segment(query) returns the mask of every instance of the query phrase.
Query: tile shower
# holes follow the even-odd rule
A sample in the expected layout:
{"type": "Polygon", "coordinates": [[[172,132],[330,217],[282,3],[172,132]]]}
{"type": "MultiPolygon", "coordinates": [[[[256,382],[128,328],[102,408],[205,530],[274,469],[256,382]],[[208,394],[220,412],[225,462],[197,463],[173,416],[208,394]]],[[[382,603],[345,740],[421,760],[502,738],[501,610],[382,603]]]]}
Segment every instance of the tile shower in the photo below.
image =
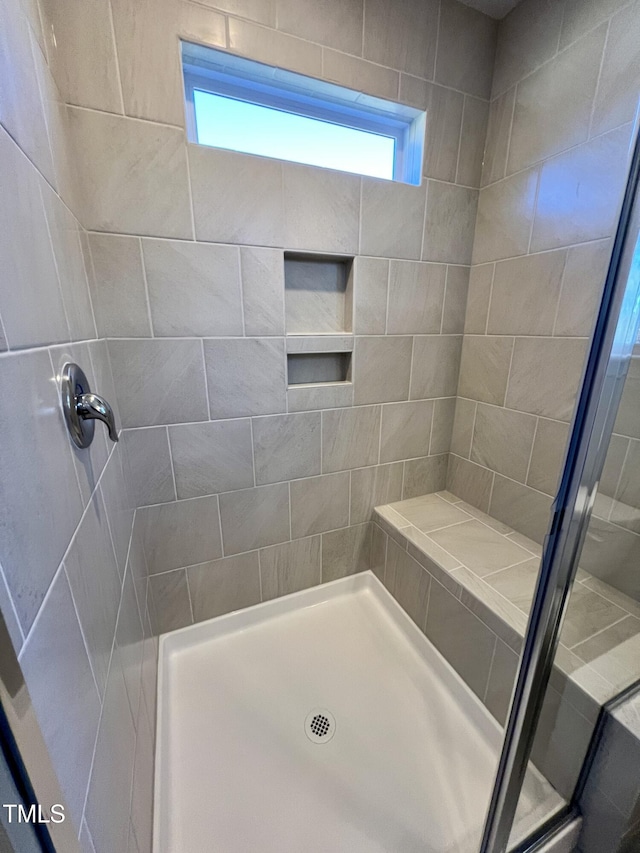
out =
{"type": "MultiPolygon", "coordinates": [[[[500,23],[454,0],[332,0],[320,9],[309,0],[97,0],[0,0],[0,253],[7,285],[0,288],[0,385],[3,401],[28,386],[23,423],[0,406],[0,604],[83,851],[150,851],[158,634],[372,568],[388,567],[400,534],[373,509],[444,491],[462,513],[486,513],[532,565],[544,535],[614,233],[637,103],[640,13],[637,3],[524,0],[500,23]],[[424,180],[416,187],[187,144],[178,39],[196,42],[427,110],[424,180]],[[99,433],[89,452],[72,450],[59,414],[54,379],[66,361],[80,362],[95,387],[116,405],[122,440],[113,446],[99,433]],[[299,303],[305,263],[344,267],[339,304],[299,303]],[[334,382],[316,386],[296,381],[296,371],[328,370],[334,382]],[[100,805],[116,791],[108,821],[100,805]]],[[[637,523],[638,360],[632,364],[583,558],[583,587],[623,614],[603,625],[606,653],[638,638],[637,523]]],[[[464,623],[462,646],[445,655],[502,723],[515,671],[517,644],[506,628],[478,615],[483,602],[458,588],[435,567],[428,583],[464,623]],[[492,631],[482,690],[464,668],[488,621],[492,631]]],[[[573,758],[586,748],[596,713],[587,700],[605,698],[596,676],[571,705],[583,724],[573,758]]],[[[566,718],[559,685],[571,666],[558,673],[549,721],[566,718]]],[[[416,602],[392,590],[411,616],[416,602]]],[[[420,557],[405,540],[402,561],[420,557]]]]}

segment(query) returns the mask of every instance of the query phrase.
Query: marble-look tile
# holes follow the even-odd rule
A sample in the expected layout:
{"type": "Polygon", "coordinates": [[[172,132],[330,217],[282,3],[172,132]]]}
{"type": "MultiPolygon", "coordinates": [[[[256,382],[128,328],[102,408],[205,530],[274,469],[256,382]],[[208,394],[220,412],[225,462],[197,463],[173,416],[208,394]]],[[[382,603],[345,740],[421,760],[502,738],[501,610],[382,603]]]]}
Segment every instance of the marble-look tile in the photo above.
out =
{"type": "Polygon", "coordinates": [[[357,405],[370,403],[387,402],[402,400],[408,398],[411,363],[412,339],[406,336],[388,337],[357,337],[354,355],[355,362],[354,377],[355,394],[354,401],[357,405]]]}
{"type": "Polygon", "coordinates": [[[178,499],[187,498],[252,487],[254,483],[251,424],[249,419],[228,420],[176,426],[169,429],[169,435],[178,499]]]}
{"type": "Polygon", "coordinates": [[[455,412],[456,398],[454,397],[438,399],[434,401],[433,420],[429,452],[432,455],[447,454],[450,449],[452,431],[455,412]]]}
{"type": "Polygon", "coordinates": [[[476,412],[477,403],[458,396],[456,403],[456,408],[452,430],[450,451],[459,456],[469,458],[471,450],[471,446],[473,434],[473,428],[476,412]]]}
{"type": "Polygon", "coordinates": [[[465,335],[463,343],[461,358],[458,394],[463,397],[497,405],[503,405],[509,376],[509,370],[514,342],[514,338],[506,337],[472,336],[465,335]]]}
{"type": "Polygon", "coordinates": [[[564,249],[540,254],[529,255],[496,263],[487,329],[488,334],[552,335],[566,256],[564,249]]]}
{"type": "MultiPolygon", "coordinates": [[[[463,500],[456,499],[452,502],[460,509],[461,509],[498,533],[505,535],[509,535],[513,532],[509,526],[493,518],[477,508],[463,500]]],[[[524,550],[529,550],[523,544],[524,550]]],[[[444,497],[444,493],[440,496],[444,497]]]]}
{"type": "Polygon", "coordinates": [[[569,431],[566,424],[544,419],[539,419],[527,478],[527,484],[554,497],[556,491],[567,444],[569,431]]]}
{"type": "Polygon", "coordinates": [[[456,394],[460,364],[463,339],[461,335],[436,335],[432,336],[415,336],[414,341],[411,376],[410,395],[411,399],[420,399],[452,396],[456,394]]]}
{"type": "Polygon", "coordinates": [[[235,247],[177,241],[143,240],[142,245],[153,329],[156,336],[237,336],[243,334],[243,325],[239,254],[235,247]]]}
{"type": "Polygon", "coordinates": [[[482,172],[481,186],[483,187],[505,178],[508,151],[515,99],[515,86],[492,100],[490,104],[482,172]]]}
{"type": "Polygon", "coordinates": [[[391,509],[400,514],[407,522],[423,532],[428,532],[448,526],[470,521],[468,514],[458,509],[454,506],[435,495],[431,494],[414,498],[390,505],[391,509]]]}
{"type": "Polygon", "coordinates": [[[322,473],[329,473],[352,468],[359,468],[376,464],[378,460],[381,412],[380,406],[361,406],[354,408],[338,409],[322,412],[322,473]]]}
{"type": "Polygon", "coordinates": [[[422,252],[422,260],[446,262],[458,264],[471,264],[475,222],[478,205],[478,190],[430,180],[429,183],[422,252]]]}
{"type": "MultiPolygon", "coordinates": [[[[226,19],[224,15],[210,8],[206,8],[204,4],[195,4],[186,0],[179,0],[179,35],[181,39],[212,47],[226,48],[227,44],[226,19]]],[[[221,9],[225,4],[222,0],[216,5],[221,9]]]]}
{"type": "Polygon", "coordinates": [[[132,718],[137,719],[142,685],[142,666],[144,639],[144,632],[138,607],[132,575],[128,572],[124,580],[116,630],[114,655],[119,655],[121,668],[124,676],[132,718]]]}
{"type": "Polygon", "coordinates": [[[276,23],[276,0],[202,0],[203,5],[224,11],[236,16],[254,21],[258,23],[262,23],[270,27],[275,27],[276,23]]]}
{"type": "Polygon", "coordinates": [[[131,805],[131,825],[133,829],[140,853],[148,853],[152,844],[153,779],[154,771],[154,733],[144,699],[140,704],[136,728],[136,744],[134,760],[134,770],[131,805]]]}
{"type": "Polygon", "coordinates": [[[565,5],[559,46],[561,49],[572,43],[615,12],[624,4],[625,0],[566,0],[565,5]]]}
{"type": "Polygon", "coordinates": [[[434,407],[433,401],[420,401],[394,403],[382,406],[382,413],[380,447],[380,462],[391,462],[408,458],[428,456],[434,407]]]}
{"type": "Polygon", "coordinates": [[[204,340],[204,350],[211,418],[224,418],[284,412],[286,403],[285,356],[283,339],[257,339],[204,340]]]}
{"type": "Polygon", "coordinates": [[[277,28],[310,41],[317,42],[351,54],[362,55],[363,6],[361,0],[348,0],[331,9],[331,14],[322,14],[312,0],[277,0],[277,28]]]}
{"type": "Polygon", "coordinates": [[[185,569],[178,569],[150,576],[149,581],[149,594],[154,606],[153,631],[159,634],[179,629],[193,623],[193,618],[190,597],[185,569]]]}
{"type": "Polygon", "coordinates": [[[432,581],[430,592],[425,634],[479,697],[484,697],[488,681],[496,640],[495,635],[456,598],[436,581],[432,581]]]}
{"type": "Polygon", "coordinates": [[[638,666],[638,652],[640,648],[640,620],[632,616],[627,616],[623,619],[574,647],[573,650],[580,658],[588,663],[619,688],[625,687],[637,676],[638,666]]]}
{"type": "Polygon", "coordinates": [[[473,440],[470,459],[481,465],[518,481],[524,482],[528,469],[536,427],[536,420],[533,416],[511,411],[500,407],[478,404],[474,428],[473,440]]]}
{"type": "Polygon", "coordinates": [[[521,610],[528,614],[530,609],[540,568],[540,560],[536,557],[521,563],[489,574],[484,579],[490,586],[510,601],[521,610]]]}
{"type": "Polygon", "coordinates": [[[511,408],[554,419],[569,421],[572,415],[580,381],[587,349],[587,342],[580,339],[516,338],[506,397],[506,405],[511,408]]]}
{"type": "Polygon", "coordinates": [[[251,60],[268,64],[314,77],[322,77],[323,53],[321,46],[276,31],[270,27],[266,28],[252,23],[234,18],[228,18],[229,38],[229,49],[235,54],[249,57],[251,60]]]}
{"type": "Polygon", "coordinates": [[[201,341],[195,340],[155,340],[110,340],[109,351],[116,386],[123,428],[202,420],[208,417],[201,341]]]}
{"type": "Polygon", "coordinates": [[[636,565],[640,551],[640,536],[622,527],[592,516],[581,556],[581,567],[595,577],[618,589],[626,595],[636,600],[640,600],[640,585],[637,573],[629,570],[629,565],[636,565]]]}
{"type": "Polygon", "coordinates": [[[295,539],[347,526],[349,522],[349,492],[350,476],[349,472],[341,472],[290,482],[291,502],[291,536],[295,539]]]}
{"type": "Polygon", "coordinates": [[[399,73],[386,67],[343,53],[325,48],[323,52],[323,79],[329,80],[357,91],[361,91],[370,95],[390,100],[397,100],[399,85],[399,73]]]}
{"type": "Polygon", "coordinates": [[[219,525],[218,502],[215,496],[205,497],[148,507],[139,510],[136,517],[136,526],[140,525],[140,530],[149,573],[155,574],[216,559],[222,556],[219,525]]]}
{"type": "Polygon", "coordinates": [[[638,106],[638,94],[634,79],[635,75],[634,71],[640,60],[638,45],[638,9],[636,3],[630,3],[611,19],[594,108],[591,131],[592,136],[607,131],[633,120],[638,106]]]}
{"type": "Polygon", "coordinates": [[[360,524],[322,534],[322,582],[324,583],[369,569],[371,556],[371,524],[360,524]]]}
{"type": "Polygon", "coordinates": [[[469,283],[464,330],[466,334],[484,334],[486,330],[495,264],[486,264],[478,266],[473,266],[470,271],[469,283]]]}
{"type": "Polygon", "coordinates": [[[386,564],[387,540],[387,534],[375,523],[372,529],[370,567],[373,572],[380,581],[384,583],[386,564]]]}
{"type": "Polygon", "coordinates": [[[575,584],[572,590],[561,634],[561,642],[568,647],[573,647],[618,621],[626,615],[625,611],[592,590],[586,588],[579,584],[575,584]]]}
{"type": "Polygon", "coordinates": [[[353,383],[348,381],[322,384],[317,386],[291,386],[287,388],[287,399],[289,412],[339,408],[344,407],[349,407],[353,405],[353,383]]]}
{"type": "Polygon", "coordinates": [[[470,273],[469,267],[449,265],[447,269],[446,287],[442,321],[442,334],[462,334],[464,330],[467,304],[470,273]]]}
{"type": "Polygon", "coordinates": [[[556,336],[591,336],[600,302],[611,252],[611,241],[605,240],[570,248],[567,255],[554,330],[556,336]]]}
{"type": "Polygon", "coordinates": [[[283,165],[284,223],[285,246],[289,249],[315,250],[352,254],[358,253],[360,212],[360,178],[340,172],[287,163],[283,165]]]}
{"type": "Polygon", "coordinates": [[[439,491],[446,487],[448,454],[441,454],[436,456],[425,457],[411,460],[406,460],[404,464],[403,499],[407,499],[439,491]]]}
{"type": "Polygon", "coordinates": [[[538,181],[538,173],[535,168],[512,176],[486,187],[480,191],[477,213],[473,254],[473,262],[477,264],[527,253],[536,199],[536,189],[538,181]]]}
{"type": "Polygon", "coordinates": [[[401,462],[392,464],[380,465],[353,470],[351,474],[350,519],[352,524],[363,523],[372,520],[374,507],[401,500],[402,494],[403,466],[401,462]]]}
{"type": "Polygon", "coordinates": [[[40,187],[41,180],[32,166],[5,131],[0,126],[0,157],[3,191],[0,197],[0,249],[3,259],[3,278],[6,284],[0,293],[0,310],[7,342],[10,347],[27,347],[69,340],[70,335],[45,215],[40,187]]]}
{"type": "Polygon", "coordinates": [[[488,512],[492,516],[537,542],[541,542],[548,529],[551,507],[551,498],[537,491],[496,474],[488,512]]]}
{"type": "Polygon", "coordinates": [[[404,537],[408,540],[407,551],[433,574],[433,563],[444,570],[443,575],[448,571],[452,571],[460,566],[460,562],[434,542],[429,536],[415,527],[411,526],[402,530],[404,537]]]}
{"type": "Polygon", "coordinates": [[[131,473],[130,484],[134,501],[136,506],[143,506],[176,500],[167,430],[163,427],[146,429],[127,430],[122,433],[123,446],[128,468],[131,473]]]}
{"type": "Polygon", "coordinates": [[[477,520],[473,520],[431,532],[430,537],[438,544],[476,574],[482,577],[498,570],[523,561],[530,557],[529,553],[503,536],[492,530],[477,520]]]}
{"type": "Polygon", "coordinates": [[[387,297],[388,293],[389,261],[384,259],[360,257],[354,259],[354,314],[353,323],[354,333],[358,335],[365,335],[384,334],[386,330],[387,297]]]}
{"type": "Polygon", "coordinates": [[[140,242],[136,237],[121,236],[92,233],[88,236],[95,278],[90,279],[94,311],[99,335],[105,336],[150,337],[151,330],[145,285],[140,242]]]}
{"type": "Polygon", "coordinates": [[[519,83],[517,88],[507,170],[510,174],[587,140],[592,108],[600,67],[600,63],[607,26],[603,25],[586,36],[519,83]]]}
{"type": "Polygon", "coordinates": [[[260,485],[321,474],[321,414],[317,412],[262,417],[253,419],[253,442],[256,476],[256,484],[260,485]]]}
{"type": "Polygon", "coordinates": [[[423,631],[425,626],[431,581],[431,577],[424,567],[410,556],[407,552],[403,552],[397,561],[395,575],[394,596],[400,605],[419,628],[423,631]]]}
{"type": "Polygon", "coordinates": [[[541,167],[539,188],[531,244],[531,252],[607,237],[613,233],[626,180],[630,126],[625,125],[546,161],[541,167]]]}
{"type": "Polygon", "coordinates": [[[47,601],[20,655],[20,665],[26,681],[33,706],[71,816],[76,826],[80,825],[100,714],[100,699],[93,676],[65,573],[62,569],[57,575],[50,589],[47,601]]]}
{"type": "Polygon", "coordinates": [[[117,445],[111,455],[102,477],[100,485],[103,496],[119,573],[122,580],[124,575],[134,519],[135,507],[129,487],[129,476],[125,477],[121,445],[117,445]]]}
{"type": "Polygon", "coordinates": [[[194,621],[199,622],[229,612],[259,603],[261,599],[258,551],[251,552],[187,568],[187,575],[193,610],[194,621]]]}
{"type": "Polygon", "coordinates": [[[440,332],[445,288],[446,270],[445,265],[391,260],[390,265],[387,325],[387,334],[433,334],[440,332]]]}
{"type": "Polygon", "coordinates": [[[3,437],[0,447],[0,523],[3,569],[25,635],[30,627],[81,516],[83,505],[76,476],[70,442],[59,404],[57,389],[48,352],[40,351],[3,357],[0,364],[0,394],[4,400],[12,399],[19,388],[29,388],[29,393],[23,396],[21,418],[16,418],[12,409],[4,405],[0,414],[0,431],[3,437]],[[24,423],[30,424],[26,433],[24,423]]]}
{"type": "Polygon", "coordinates": [[[403,534],[406,528],[411,526],[407,520],[389,505],[375,507],[374,516],[374,520],[394,542],[401,546],[404,551],[406,548],[406,540],[403,534]]]}
{"type": "Polygon", "coordinates": [[[461,184],[473,187],[480,187],[482,173],[489,112],[489,106],[486,101],[466,95],[464,101],[464,109],[456,181],[461,184]]]}
{"type": "Polygon", "coordinates": [[[518,655],[505,643],[501,639],[497,640],[486,692],[483,700],[486,707],[501,725],[505,724],[518,667],[518,655]]]}
{"type": "Polygon", "coordinates": [[[422,2],[418,0],[403,0],[391,7],[382,0],[367,0],[364,21],[364,56],[379,64],[398,69],[428,80],[433,77],[437,41],[438,3],[433,0],[422,2]]]}
{"type": "Polygon", "coordinates": [[[245,331],[246,335],[283,335],[285,330],[284,323],[284,278],[283,257],[280,251],[262,248],[242,247],[240,251],[243,303],[245,331]]]}
{"type": "Polygon", "coordinates": [[[321,582],[321,536],[318,535],[260,549],[260,569],[262,596],[264,601],[314,586],[321,582]]]}
{"type": "Polygon", "coordinates": [[[220,496],[220,510],[224,550],[226,556],[286,541],[290,538],[289,486],[284,483],[226,493],[220,496]]]}
{"type": "Polygon", "coordinates": [[[479,97],[488,98],[490,94],[496,42],[497,24],[492,18],[453,0],[444,0],[441,4],[438,37],[438,48],[435,77],[437,82],[479,97]]]}
{"type": "Polygon", "coordinates": [[[363,178],[362,191],[361,254],[376,256],[420,260],[426,196],[426,183],[419,187],[393,182],[363,178]]]}
{"type": "Polygon", "coordinates": [[[269,246],[282,246],[284,239],[284,219],[282,189],[282,165],[279,161],[197,145],[188,145],[188,151],[196,234],[196,239],[206,241],[269,246]],[[216,204],[211,204],[211,198],[216,198],[216,204]]]}
{"type": "Polygon", "coordinates": [[[447,478],[447,489],[484,511],[488,511],[494,477],[494,473],[485,468],[460,457],[450,454],[449,459],[447,478]]]}
{"type": "Polygon", "coordinates": [[[180,129],[99,112],[69,107],[68,112],[70,138],[74,154],[82,224],[91,230],[192,239],[192,231],[184,134],[180,129]]]}

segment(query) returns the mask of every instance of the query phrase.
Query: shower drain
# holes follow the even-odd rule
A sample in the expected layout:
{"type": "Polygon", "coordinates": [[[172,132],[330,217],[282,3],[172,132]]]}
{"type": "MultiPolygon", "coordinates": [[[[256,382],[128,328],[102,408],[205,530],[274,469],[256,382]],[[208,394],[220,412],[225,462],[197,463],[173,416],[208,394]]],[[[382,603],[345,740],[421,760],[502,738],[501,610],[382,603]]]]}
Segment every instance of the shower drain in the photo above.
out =
{"type": "Polygon", "coordinates": [[[311,711],[306,717],[304,726],[307,737],[314,743],[325,743],[331,740],[334,736],[336,725],[334,716],[326,709],[319,708],[311,711]]]}

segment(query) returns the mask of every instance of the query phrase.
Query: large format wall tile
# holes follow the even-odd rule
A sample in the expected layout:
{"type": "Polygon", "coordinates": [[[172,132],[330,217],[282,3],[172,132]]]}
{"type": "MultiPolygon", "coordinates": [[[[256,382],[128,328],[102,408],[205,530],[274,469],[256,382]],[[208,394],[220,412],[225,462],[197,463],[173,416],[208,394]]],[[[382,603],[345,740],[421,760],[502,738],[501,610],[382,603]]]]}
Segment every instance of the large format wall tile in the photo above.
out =
{"type": "Polygon", "coordinates": [[[438,23],[438,3],[433,0],[422,2],[418,0],[402,0],[392,6],[382,0],[366,0],[366,10],[364,24],[364,56],[380,64],[405,71],[418,77],[432,79],[434,70],[438,23]]]}
{"type": "Polygon", "coordinates": [[[640,28],[637,1],[628,5],[612,18],[596,96],[592,126],[592,134],[605,132],[633,120],[638,106],[638,91],[635,75],[629,73],[629,69],[637,68],[640,60],[639,41],[640,28]]]}
{"type": "Polygon", "coordinates": [[[462,335],[426,335],[414,337],[410,392],[411,399],[418,399],[453,396],[456,392],[458,380],[462,343],[462,335]]]}
{"type": "Polygon", "coordinates": [[[176,499],[168,437],[165,426],[147,429],[125,430],[122,436],[123,446],[131,476],[131,486],[136,507],[172,501],[176,499]]]}
{"type": "Polygon", "coordinates": [[[358,335],[364,335],[385,334],[386,325],[388,285],[390,262],[384,259],[363,257],[359,256],[354,260],[354,333],[358,335]]]}
{"type": "Polygon", "coordinates": [[[321,536],[317,535],[269,547],[260,550],[260,569],[262,593],[262,600],[268,600],[319,584],[321,580],[321,536]]]}
{"type": "Polygon", "coordinates": [[[423,260],[438,261],[462,264],[471,264],[474,230],[478,201],[478,194],[476,190],[431,180],[429,183],[422,254],[423,260]]]}
{"type": "Polygon", "coordinates": [[[327,582],[359,572],[367,570],[370,566],[371,542],[371,524],[360,524],[322,534],[322,581],[327,582]]]}
{"type": "Polygon", "coordinates": [[[220,511],[225,555],[230,555],[286,541],[290,536],[289,488],[285,483],[226,493],[220,496],[220,511]]]}
{"type": "Polygon", "coordinates": [[[534,417],[494,406],[479,404],[477,409],[470,457],[472,461],[512,478],[523,482],[526,477],[537,422],[534,417]]]}
{"type": "Polygon", "coordinates": [[[292,481],[290,485],[291,495],[291,537],[295,539],[317,533],[347,526],[349,522],[349,488],[350,476],[348,471],[300,480],[292,481]]]}
{"type": "Polygon", "coordinates": [[[350,515],[351,525],[366,522],[372,520],[372,512],[375,507],[402,500],[403,466],[401,462],[362,468],[352,471],[351,478],[350,515]]]}
{"type": "Polygon", "coordinates": [[[490,93],[496,40],[497,24],[493,19],[454,0],[442,0],[441,4],[438,39],[438,51],[435,76],[436,82],[488,99],[490,93]]]}
{"type": "Polygon", "coordinates": [[[417,401],[387,404],[382,407],[381,440],[380,445],[380,462],[389,462],[417,457],[427,456],[430,451],[430,439],[434,405],[432,401],[417,401]]]}
{"type": "Polygon", "coordinates": [[[381,414],[379,406],[361,406],[350,409],[336,409],[322,413],[322,463],[323,473],[328,473],[376,464],[378,460],[380,433],[380,420],[381,414]]]}
{"type": "Polygon", "coordinates": [[[361,231],[361,241],[360,250],[362,254],[393,258],[420,259],[421,252],[423,224],[426,198],[426,185],[419,187],[370,179],[363,179],[362,190],[361,231]]]}
{"type": "Polygon", "coordinates": [[[506,391],[514,340],[508,337],[486,336],[465,336],[463,343],[458,391],[459,396],[503,406],[506,391]]]}
{"type": "Polygon", "coordinates": [[[283,335],[285,330],[284,317],[284,269],[282,252],[263,248],[242,247],[240,251],[245,331],[246,335],[283,335]]]}
{"type": "Polygon", "coordinates": [[[318,14],[318,10],[313,0],[277,0],[277,29],[353,54],[362,55],[363,4],[361,0],[347,0],[331,8],[331,14],[318,14]]]}
{"type": "MultiPolygon", "coordinates": [[[[303,74],[318,77],[322,75],[323,50],[320,46],[246,21],[228,18],[229,38],[229,49],[235,54],[246,56],[253,60],[280,67],[303,74]]],[[[224,46],[225,17],[222,17],[222,46],[224,46]]],[[[208,38],[206,44],[212,44],[208,38]]]]}
{"type": "Polygon", "coordinates": [[[209,619],[222,614],[259,603],[261,599],[260,574],[258,552],[253,551],[249,553],[217,560],[188,568],[187,575],[195,622],[209,619]]]}
{"type": "Polygon", "coordinates": [[[158,505],[139,510],[136,517],[136,528],[139,524],[148,567],[151,574],[165,572],[188,565],[206,562],[222,556],[218,503],[217,497],[211,496],[158,505]]]}
{"type": "Polygon", "coordinates": [[[321,473],[321,414],[317,412],[271,416],[254,418],[252,424],[254,453],[256,473],[256,484],[260,485],[316,475],[321,473]]]}
{"type": "Polygon", "coordinates": [[[355,404],[362,404],[400,400],[408,398],[411,361],[412,339],[406,336],[398,337],[363,337],[357,339],[354,356],[355,360],[355,404]]]}
{"type": "Polygon", "coordinates": [[[140,239],[132,237],[93,233],[88,236],[94,275],[90,280],[93,306],[99,336],[150,337],[151,329],[143,269],[140,239]]]}
{"type": "Polygon", "coordinates": [[[429,264],[406,261],[390,261],[387,334],[431,334],[440,332],[445,285],[446,268],[440,264],[429,264]]]}
{"type": "Polygon", "coordinates": [[[533,220],[538,176],[536,169],[520,173],[491,185],[480,191],[478,206],[473,253],[473,263],[482,263],[526,253],[528,249],[531,226],[533,220]]]}

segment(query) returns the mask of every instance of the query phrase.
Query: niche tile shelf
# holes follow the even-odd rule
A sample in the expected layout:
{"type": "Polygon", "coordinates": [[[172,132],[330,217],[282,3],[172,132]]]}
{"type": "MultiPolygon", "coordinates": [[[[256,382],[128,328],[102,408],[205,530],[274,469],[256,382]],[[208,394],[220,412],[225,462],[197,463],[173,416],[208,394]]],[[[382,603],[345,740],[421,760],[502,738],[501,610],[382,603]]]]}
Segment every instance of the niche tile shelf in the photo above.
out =
{"type": "Polygon", "coordinates": [[[284,252],[286,335],[334,335],[352,331],[353,280],[353,258],[284,252]]]}
{"type": "Polygon", "coordinates": [[[349,336],[310,336],[292,336],[287,338],[287,356],[288,386],[292,386],[350,382],[351,374],[351,359],[353,348],[353,338],[349,336]]]}

